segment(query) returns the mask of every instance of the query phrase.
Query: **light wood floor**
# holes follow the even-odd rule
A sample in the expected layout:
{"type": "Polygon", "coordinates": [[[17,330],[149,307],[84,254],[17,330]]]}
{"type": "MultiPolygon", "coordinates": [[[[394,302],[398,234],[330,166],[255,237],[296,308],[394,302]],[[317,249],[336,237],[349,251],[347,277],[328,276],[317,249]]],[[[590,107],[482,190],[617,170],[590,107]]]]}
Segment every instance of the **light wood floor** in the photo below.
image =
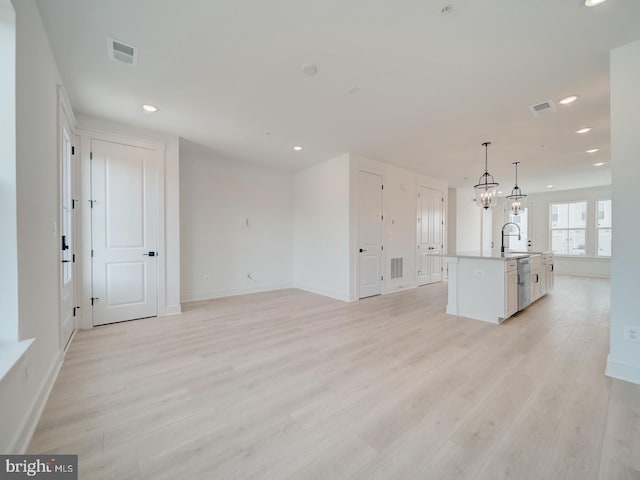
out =
{"type": "Polygon", "coordinates": [[[555,290],[501,326],[445,315],[446,283],[348,304],[293,289],[189,304],[181,316],[122,323],[77,333],[32,442],[30,452],[79,453],[81,479],[331,479],[479,479],[603,479],[640,479],[640,387],[603,376],[608,349],[609,283],[605,280],[558,277],[555,290]]]}

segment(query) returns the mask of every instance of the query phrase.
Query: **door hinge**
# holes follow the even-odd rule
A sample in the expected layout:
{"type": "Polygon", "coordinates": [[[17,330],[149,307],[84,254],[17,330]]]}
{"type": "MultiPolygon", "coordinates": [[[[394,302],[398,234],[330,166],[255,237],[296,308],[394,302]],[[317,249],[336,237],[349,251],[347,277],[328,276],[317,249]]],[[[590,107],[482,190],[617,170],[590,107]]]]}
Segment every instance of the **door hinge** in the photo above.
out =
{"type": "Polygon", "coordinates": [[[91,305],[94,306],[95,301],[98,301],[99,299],[99,297],[91,297],[91,305]]]}
{"type": "Polygon", "coordinates": [[[444,199],[442,196],[441,199],[442,203],[444,203],[444,199]]]}
{"type": "Polygon", "coordinates": [[[94,159],[93,158],[93,154],[94,153],[90,152],[90,160],[94,159]]]}
{"type": "Polygon", "coordinates": [[[382,183],[381,187],[382,191],[384,189],[384,185],[382,183]]]}
{"type": "Polygon", "coordinates": [[[72,204],[72,209],[75,209],[75,206],[76,200],[74,199],[71,200],[72,204]]]}
{"type": "Polygon", "coordinates": [[[384,215],[381,215],[381,220],[384,220],[384,215]]]}
{"type": "Polygon", "coordinates": [[[76,255],[74,254],[72,254],[72,262],[75,263],[76,259],[76,255]]]}
{"type": "Polygon", "coordinates": [[[76,306],[74,307],[73,308],[73,316],[75,317],[77,314],[77,310],[81,309],[80,308],[80,306],[76,306]]]}
{"type": "Polygon", "coordinates": [[[94,251],[92,248],[91,252],[91,256],[93,259],[94,255],[94,251]]]}
{"type": "Polygon", "coordinates": [[[90,208],[93,208],[94,207],[94,203],[97,201],[94,200],[88,200],[88,201],[90,204],[90,208]]]}
{"type": "Polygon", "coordinates": [[[381,246],[381,250],[383,251],[384,250],[384,246],[381,246]]]}
{"type": "MultiPolygon", "coordinates": [[[[73,145],[71,148],[71,155],[75,155],[75,148],[73,145]]],[[[75,317],[75,314],[74,315],[75,317]]]]}
{"type": "Polygon", "coordinates": [[[383,275],[382,277],[381,275],[381,281],[385,280],[384,279],[383,275]]]}

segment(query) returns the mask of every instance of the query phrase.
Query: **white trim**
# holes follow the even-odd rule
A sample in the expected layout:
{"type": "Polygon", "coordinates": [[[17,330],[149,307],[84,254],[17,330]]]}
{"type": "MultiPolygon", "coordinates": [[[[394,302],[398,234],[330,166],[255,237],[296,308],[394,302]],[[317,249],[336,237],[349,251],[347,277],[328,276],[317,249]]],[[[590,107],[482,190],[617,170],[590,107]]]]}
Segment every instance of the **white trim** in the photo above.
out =
{"type": "Polygon", "coordinates": [[[91,258],[91,212],[88,202],[91,198],[91,165],[90,156],[92,139],[144,148],[155,152],[157,163],[157,189],[158,193],[157,204],[157,249],[160,253],[159,257],[157,277],[157,316],[165,316],[180,313],[180,306],[174,305],[170,306],[166,305],[166,276],[167,264],[165,212],[165,179],[166,147],[165,143],[86,128],[79,128],[76,133],[81,137],[81,175],[82,189],[79,201],[81,214],[80,227],[82,234],[80,249],[81,251],[79,268],[82,268],[82,281],[81,308],[84,312],[79,327],[87,329],[93,328],[93,318],[90,299],[92,295],[92,277],[91,262],[83,260],[91,258]]]}
{"type": "Polygon", "coordinates": [[[21,359],[34,341],[34,339],[32,338],[21,341],[12,342],[0,341],[0,383],[5,377],[21,359]]]}
{"type": "Polygon", "coordinates": [[[640,366],[633,365],[623,362],[616,361],[611,358],[611,354],[609,354],[607,360],[607,364],[605,372],[605,375],[614,378],[636,384],[640,384],[640,366]]]}
{"type": "Polygon", "coordinates": [[[39,422],[62,365],[65,351],[60,351],[57,355],[49,370],[22,423],[22,425],[11,440],[9,451],[18,454],[24,454],[27,450],[29,444],[39,422]]]}
{"type": "MultiPolygon", "coordinates": [[[[181,303],[197,302],[227,297],[256,293],[295,288],[292,284],[275,284],[269,286],[232,289],[219,290],[208,292],[197,293],[181,296],[181,303]]],[[[180,314],[180,306],[178,305],[171,308],[178,310],[171,313],[167,314],[180,314]]]]}
{"type": "Polygon", "coordinates": [[[317,287],[305,284],[297,284],[293,287],[308,292],[332,298],[338,300],[346,302],[357,301],[361,299],[351,299],[349,295],[345,295],[344,293],[338,292],[320,287],[317,287]]]}

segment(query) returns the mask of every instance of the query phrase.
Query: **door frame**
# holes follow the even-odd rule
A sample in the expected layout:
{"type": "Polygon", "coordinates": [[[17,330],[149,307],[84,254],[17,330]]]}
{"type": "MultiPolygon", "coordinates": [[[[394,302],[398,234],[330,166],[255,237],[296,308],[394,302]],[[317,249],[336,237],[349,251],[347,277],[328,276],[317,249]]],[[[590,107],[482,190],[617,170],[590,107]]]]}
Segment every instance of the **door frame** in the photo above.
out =
{"type": "Polygon", "coordinates": [[[444,281],[446,277],[445,267],[446,263],[445,259],[446,255],[447,239],[446,233],[447,217],[447,199],[445,195],[445,191],[439,187],[428,185],[418,182],[416,186],[416,219],[420,219],[420,221],[416,221],[416,251],[414,264],[415,278],[415,286],[423,286],[444,281]],[[420,201],[420,188],[434,191],[440,194],[441,237],[442,241],[440,250],[441,264],[441,280],[434,282],[429,282],[422,284],[419,281],[417,273],[420,266],[420,256],[419,251],[421,222],[420,211],[421,202],[420,201]]]}
{"type": "MultiPolygon", "coordinates": [[[[57,146],[58,168],[58,196],[57,200],[58,216],[58,237],[61,238],[63,222],[62,202],[63,176],[63,144],[62,140],[64,123],[66,122],[71,130],[69,133],[71,144],[74,150],[71,161],[71,179],[72,197],[78,197],[78,174],[79,170],[77,150],[77,122],[65,89],[62,85],[57,85],[58,108],[57,121],[57,146]]],[[[58,247],[58,294],[59,298],[58,329],[59,345],[62,350],[70,343],[73,336],[81,321],[82,311],[77,311],[74,322],[73,331],[68,339],[63,338],[63,324],[64,314],[62,301],[64,285],[62,279],[62,273],[63,265],[62,261],[63,251],[58,247]]],[[[77,306],[80,295],[80,283],[78,275],[79,269],[77,263],[72,263],[72,287],[74,298],[74,302],[77,306]]],[[[79,238],[78,215],[74,212],[73,231],[73,242],[74,251],[79,251],[77,247],[79,238]]]]}
{"type": "MultiPolygon", "coordinates": [[[[359,176],[361,172],[370,174],[380,176],[382,180],[381,198],[382,206],[382,215],[385,215],[384,191],[385,175],[383,171],[373,168],[355,168],[354,180],[350,186],[353,192],[354,216],[355,221],[354,228],[354,236],[355,242],[352,246],[355,260],[354,264],[355,272],[355,283],[354,281],[355,297],[351,300],[356,301],[360,301],[360,264],[358,252],[360,241],[359,220],[358,216],[359,208],[360,191],[359,186],[359,176]]],[[[385,283],[387,278],[386,263],[385,259],[387,252],[382,249],[381,260],[381,270],[383,277],[381,284],[381,294],[385,294],[385,283]]],[[[386,223],[383,219],[381,228],[382,230],[382,244],[384,247],[385,239],[387,234],[386,229],[386,223]]]]}
{"type": "Polygon", "coordinates": [[[81,327],[85,329],[93,328],[93,315],[91,306],[92,288],[93,282],[91,257],[92,235],[92,221],[90,204],[91,196],[91,143],[92,139],[144,148],[155,152],[157,167],[157,217],[156,221],[158,261],[157,276],[157,317],[166,315],[166,265],[167,257],[165,231],[165,167],[166,147],[165,143],[148,140],[91,129],[79,128],[76,133],[80,138],[81,186],[80,205],[81,241],[80,252],[82,275],[82,285],[81,308],[84,313],[81,318],[81,327]]]}

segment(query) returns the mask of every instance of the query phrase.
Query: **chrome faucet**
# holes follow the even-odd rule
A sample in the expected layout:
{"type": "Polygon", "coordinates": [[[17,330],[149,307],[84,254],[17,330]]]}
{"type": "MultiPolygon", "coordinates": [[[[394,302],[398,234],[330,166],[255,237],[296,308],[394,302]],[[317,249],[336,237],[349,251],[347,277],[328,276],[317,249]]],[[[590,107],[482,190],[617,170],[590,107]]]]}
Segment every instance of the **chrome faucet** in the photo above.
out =
{"type": "Polygon", "coordinates": [[[508,222],[503,225],[501,232],[501,253],[505,252],[504,240],[505,236],[516,236],[513,234],[505,234],[505,228],[509,225],[515,225],[518,230],[518,240],[521,240],[521,230],[519,226],[515,223],[511,222],[508,222]]]}

